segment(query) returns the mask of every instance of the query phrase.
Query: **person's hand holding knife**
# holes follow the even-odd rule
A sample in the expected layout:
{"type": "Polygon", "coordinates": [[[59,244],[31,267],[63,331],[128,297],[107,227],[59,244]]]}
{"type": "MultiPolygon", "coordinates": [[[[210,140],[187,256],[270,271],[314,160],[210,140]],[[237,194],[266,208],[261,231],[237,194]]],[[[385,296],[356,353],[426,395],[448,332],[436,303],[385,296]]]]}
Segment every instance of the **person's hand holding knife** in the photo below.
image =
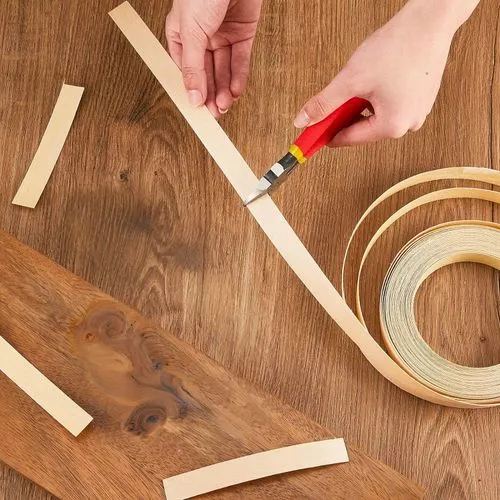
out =
{"type": "MultiPolygon", "coordinates": [[[[353,145],[388,138],[397,138],[420,128],[431,110],[439,90],[452,39],[456,31],[469,17],[480,0],[409,0],[393,18],[364,41],[351,57],[346,65],[327,87],[308,101],[295,118],[295,126],[299,128],[307,127],[324,119],[348,100],[355,96],[366,99],[371,105],[373,115],[360,119],[337,134],[332,141],[333,146],[353,145]]],[[[250,56],[261,8],[261,0],[174,0],[172,9],[167,18],[166,31],[170,53],[182,71],[191,103],[195,106],[206,104],[216,118],[227,111],[245,88],[249,70],[250,56]]]]}

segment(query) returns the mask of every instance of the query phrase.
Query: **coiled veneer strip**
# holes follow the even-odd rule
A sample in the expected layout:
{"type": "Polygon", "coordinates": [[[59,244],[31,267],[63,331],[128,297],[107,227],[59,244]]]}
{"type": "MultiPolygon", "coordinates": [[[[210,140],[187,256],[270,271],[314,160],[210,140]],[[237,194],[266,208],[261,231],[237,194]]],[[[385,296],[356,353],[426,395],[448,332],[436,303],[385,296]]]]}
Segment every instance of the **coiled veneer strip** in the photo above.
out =
{"type": "MultiPolygon", "coordinates": [[[[478,408],[494,406],[500,404],[500,396],[496,390],[497,385],[488,377],[477,380],[469,387],[450,385],[445,381],[435,379],[437,372],[432,375],[416,373],[403,357],[392,358],[372,337],[364,324],[349,307],[312,257],[269,196],[264,196],[247,206],[249,211],[294,272],[327,312],[353,341],[378,372],[400,388],[418,397],[434,403],[463,408],[478,408]],[[471,387],[479,385],[489,385],[479,388],[480,399],[472,396],[471,387]]],[[[156,77],[205,146],[228,180],[243,200],[256,185],[258,180],[240,154],[206,107],[192,108],[188,102],[180,71],[160,43],[129,4],[125,2],[109,14],[156,77]]],[[[500,185],[500,173],[485,169],[457,168],[438,170],[418,175],[398,184],[386,192],[371,205],[356,227],[349,244],[348,251],[359,226],[372,210],[390,196],[407,187],[436,179],[467,179],[500,185]]],[[[391,334],[392,341],[398,343],[401,336],[391,334]]]]}
{"type": "Polygon", "coordinates": [[[463,261],[481,263],[500,269],[500,231],[498,225],[486,225],[464,221],[463,223],[444,224],[422,233],[408,243],[398,254],[385,277],[380,298],[380,313],[382,329],[386,344],[394,358],[400,361],[413,376],[443,392],[458,398],[483,401],[500,397],[500,365],[479,368],[462,366],[446,360],[433,351],[419,333],[413,311],[418,288],[429,275],[444,266],[463,261]]]}

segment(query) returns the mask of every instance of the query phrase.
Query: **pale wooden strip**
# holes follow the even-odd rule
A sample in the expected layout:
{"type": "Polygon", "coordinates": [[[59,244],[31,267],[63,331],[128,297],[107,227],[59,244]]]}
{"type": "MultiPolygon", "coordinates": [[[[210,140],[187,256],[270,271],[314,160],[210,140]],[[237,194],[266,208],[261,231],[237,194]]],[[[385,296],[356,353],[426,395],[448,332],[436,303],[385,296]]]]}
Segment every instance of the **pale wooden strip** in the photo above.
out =
{"type": "Polygon", "coordinates": [[[182,500],[235,485],[279,474],[322,466],[348,462],[349,460],[345,444],[342,438],[332,439],[295,445],[258,453],[223,462],[171,477],[163,481],[167,500],[182,500]]]}
{"type": "Polygon", "coordinates": [[[63,84],[51,117],[33,160],[12,202],[14,204],[30,208],[35,208],[51,175],[64,144],[72,124],[85,88],[63,84]]]}
{"type": "Polygon", "coordinates": [[[0,336],[0,370],[20,388],[72,434],[76,437],[92,421],[92,417],[74,402],[9,344],[4,338],[0,336]]]}

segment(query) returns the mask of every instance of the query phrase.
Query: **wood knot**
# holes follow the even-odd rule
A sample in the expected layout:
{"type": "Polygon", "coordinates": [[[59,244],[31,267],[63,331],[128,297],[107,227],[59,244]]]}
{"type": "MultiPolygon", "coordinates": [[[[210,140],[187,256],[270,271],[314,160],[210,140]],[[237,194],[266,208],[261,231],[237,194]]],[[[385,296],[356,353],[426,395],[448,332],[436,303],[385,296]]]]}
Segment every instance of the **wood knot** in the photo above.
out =
{"type": "Polygon", "coordinates": [[[167,418],[167,410],[163,407],[155,405],[151,405],[145,404],[135,409],[124,424],[124,427],[126,431],[139,436],[148,436],[164,424],[167,418]]]}
{"type": "Polygon", "coordinates": [[[109,316],[102,324],[100,329],[107,337],[112,338],[116,338],[124,336],[126,332],[127,328],[127,324],[123,315],[120,311],[120,314],[114,314],[109,316]]]}
{"type": "Polygon", "coordinates": [[[95,339],[94,333],[88,332],[84,335],[84,341],[90,343],[92,343],[95,339]]]}
{"type": "Polygon", "coordinates": [[[166,365],[165,361],[161,360],[157,360],[152,362],[152,370],[155,371],[161,371],[166,365]]]}
{"type": "Polygon", "coordinates": [[[111,339],[115,340],[120,339],[126,336],[127,328],[127,322],[124,313],[118,309],[106,308],[96,309],[90,311],[76,330],[77,335],[86,343],[91,343],[98,339],[102,341],[106,339],[111,339]]]}
{"type": "Polygon", "coordinates": [[[128,182],[129,178],[129,176],[130,172],[128,170],[124,170],[119,173],[119,178],[121,182],[128,182]]]}

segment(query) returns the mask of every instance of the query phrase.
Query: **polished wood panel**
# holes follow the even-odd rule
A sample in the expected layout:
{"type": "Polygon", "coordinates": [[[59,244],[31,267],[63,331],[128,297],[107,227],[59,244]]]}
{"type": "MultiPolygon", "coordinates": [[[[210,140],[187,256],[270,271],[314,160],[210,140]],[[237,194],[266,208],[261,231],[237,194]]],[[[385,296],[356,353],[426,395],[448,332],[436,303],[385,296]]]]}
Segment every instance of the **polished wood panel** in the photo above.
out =
{"type": "MultiPolygon", "coordinates": [[[[292,408],[256,391],[248,384],[232,376],[205,356],[174,336],[158,329],[131,309],[117,302],[5,233],[0,231],[0,333],[66,393],[94,416],[94,421],[75,439],[6,377],[0,377],[0,420],[6,424],[0,427],[0,459],[59,497],[67,499],[96,498],[162,498],[162,478],[257,452],[332,437],[331,432],[314,423],[292,408]]],[[[423,490],[402,475],[348,445],[350,458],[348,463],[293,473],[228,489],[220,494],[223,498],[327,498],[332,491],[341,498],[423,498],[423,490]]]]}
{"type": "MultiPolygon", "coordinates": [[[[120,2],[51,0],[19,2],[4,0],[1,5],[0,36],[2,43],[0,101],[0,142],[4,150],[0,160],[0,226],[99,288],[140,311],[237,374],[249,380],[328,427],[341,431],[350,441],[428,488],[430,498],[496,498],[500,497],[499,419],[497,410],[467,411],[436,407],[401,392],[377,374],[301,286],[241,206],[239,200],[149,72],[105,13],[120,2]],[[63,79],[87,89],[73,128],[49,184],[35,212],[8,205],[33,156],[63,79]]],[[[485,0],[456,37],[436,107],[422,130],[397,141],[321,153],[314,162],[299,170],[274,197],[305,243],[336,284],[340,284],[340,263],[347,239],[358,217],[375,197],[398,180],[431,168],[462,165],[498,166],[500,149],[499,0],[485,0]]],[[[261,174],[282,154],[296,133],[291,124],[296,111],[340,69],[356,46],[403,5],[404,1],[279,0],[265,3],[254,55],[249,91],[220,122],[257,173],[261,174]]],[[[457,265],[441,271],[427,281],[419,297],[418,317],[424,336],[439,353],[459,362],[481,365],[500,362],[497,310],[499,293],[497,272],[475,265],[457,265]]],[[[377,336],[377,296],[383,268],[403,240],[428,224],[463,217],[498,219],[498,213],[486,202],[437,203],[406,218],[382,241],[368,265],[363,296],[369,325],[377,336]]],[[[162,25],[170,3],[137,1],[132,4],[164,42],[162,25]]],[[[370,219],[355,246],[356,256],[378,221],[370,219]]],[[[381,207],[387,213],[406,199],[404,194],[381,207]]]]}

